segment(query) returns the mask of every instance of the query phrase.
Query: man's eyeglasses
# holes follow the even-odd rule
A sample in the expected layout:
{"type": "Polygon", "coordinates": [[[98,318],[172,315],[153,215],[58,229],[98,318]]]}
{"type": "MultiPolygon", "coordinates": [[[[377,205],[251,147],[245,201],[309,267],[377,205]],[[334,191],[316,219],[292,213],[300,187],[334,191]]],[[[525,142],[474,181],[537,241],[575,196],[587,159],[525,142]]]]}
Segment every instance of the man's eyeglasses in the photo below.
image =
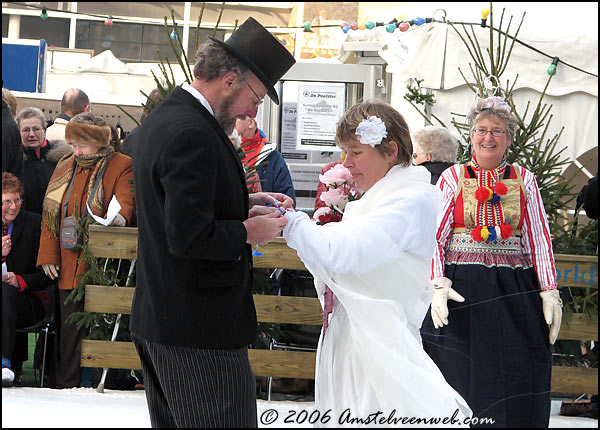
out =
{"type": "Polygon", "coordinates": [[[23,201],[23,199],[19,198],[12,200],[2,200],[2,206],[9,206],[14,203],[16,205],[18,205],[22,203],[23,201]]]}
{"type": "Polygon", "coordinates": [[[245,81],[246,84],[253,94],[255,95],[258,100],[257,102],[254,102],[254,107],[257,108],[262,104],[264,100],[258,96],[258,95],[248,83],[249,82],[245,81]]]}
{"type": "Polygon", "coordinates": [[[488,130],[484,128],[477,128],[473,130],[475,134],[480,135],[478,136],[483,136],[487,135],[488,132],[492,134],[493,137],[499,137],[506,133],[506,131],[498,129],[488,130]]]}

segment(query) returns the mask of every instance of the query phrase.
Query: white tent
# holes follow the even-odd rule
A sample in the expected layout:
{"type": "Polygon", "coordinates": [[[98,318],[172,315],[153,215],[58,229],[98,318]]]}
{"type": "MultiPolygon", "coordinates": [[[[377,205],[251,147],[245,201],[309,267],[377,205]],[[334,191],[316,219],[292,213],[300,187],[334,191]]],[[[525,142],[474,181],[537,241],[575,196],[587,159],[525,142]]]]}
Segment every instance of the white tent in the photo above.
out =
{"type": "MultiPolygon", "coordinates": [[[[502,30],[506,30],[508,20],[513,17],[508,35],[514,35],[525,11],[525,17],[517,39],[552,57],[556,57],[589,73],[579,71],[560,63],[547,91],[544,103],[552,104],[552,118],[546,138],[553,137],[564,126],[564,130],[558,144],[559,148],[566,147],[564,157],[574,161],[591,150],[597,154],[598,136],[598,3],[556,3],[507,2],[493,4],[494,27],[499,29],[501,13],[505,9],[502,30]]],[[[410,78],[422,79],[421,87],[433,90],[436,101],[431,113],[438,116],[457,137],[459,132],[451,125],[452,112],[466,115],[475,100],[475,95],[459,72],[459,68],[470,82],[475,82],[468,64],[473,62],[464,44],[453,28],[443,23],[431,23],[413,27],[405,33],[397,30],[391,35],[380,26],[378,36],[381,48],[379,54],[387,63],[387,72],[392,74],[392,90],[391,103],[406,116],[413,132],[424,125],[424,120],[403,98],[407,91],[406,85],[410,78]]],[[[508,79],[512,85],[516,78],[514,97],[518,112],[524,112],[527,101],[537,101],[548,79],[547,70],[553,59],[516,42],[507,69],[501,77],[501,86],[505,87],[508,79]]],[[[399,5],[396,15],[403,13],[408,21],[417,17],[436,17],[439,21],[444,14],[440,9],[445,9],[447,21],[481,23],[481,9],[491,5],[485,2],[467,3],[415,3],[399,5]]],[[[473,28],[488,64],[490,59],[484,49],[489,46],[490,29],[478,26],[465,26],[470,35],[473,28]]],[[[498,33],[494,32],[494,50],[498,48],[498,33]]],[[[595,174],[597,169],[597,155],[593,167],[587,166],[595,174]]],[[[465,37],[462,25],[456,26],[465,37]]]]}

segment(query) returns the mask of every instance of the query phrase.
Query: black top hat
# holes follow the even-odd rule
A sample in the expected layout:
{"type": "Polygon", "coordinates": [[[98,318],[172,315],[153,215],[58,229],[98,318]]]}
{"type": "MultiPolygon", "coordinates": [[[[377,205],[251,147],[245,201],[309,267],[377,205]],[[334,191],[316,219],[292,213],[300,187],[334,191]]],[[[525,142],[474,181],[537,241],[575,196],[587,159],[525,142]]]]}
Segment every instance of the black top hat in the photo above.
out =
{"type": "Polygon", "coordinates": [[[274,86],[277,82],[295,62],[294,58],[284,46],[267,30],[257,21],[250,16],[225,43],[210,36],[209,38],[221,46],[247,66],[265,86],[268,90],[268,96],[278,105],[279,100],[274,86]]]}

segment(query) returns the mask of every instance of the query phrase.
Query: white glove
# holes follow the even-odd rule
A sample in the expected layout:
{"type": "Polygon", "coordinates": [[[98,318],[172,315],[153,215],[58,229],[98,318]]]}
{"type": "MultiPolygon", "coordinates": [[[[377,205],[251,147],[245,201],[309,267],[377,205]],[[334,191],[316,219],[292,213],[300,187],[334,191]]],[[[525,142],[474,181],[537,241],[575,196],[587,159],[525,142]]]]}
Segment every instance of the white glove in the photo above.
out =
{"type": "Polygon", "coordinates": [[[542,303],[544,318],[549,327],[549,340],[550,344],[554,344],[558,336],[560,329],[562,318],[562,311],[563,303],[558,290],[557,289],[553,289],[540,292],[540,296],[542,299],[542,303]]]}
{"type": "Polygon", "coordinates": [[[461,295],[451,288],[452,281],[444,277],[434,278],[432,281],[435,287],[434,294],[431,305],[431,316],[436,329],[448,324],[448,318],[449,312],[447,304],[448,299],[449,299],[459,302],[463,302],[466,300],[461,295]]]}
{"type": "Polygon", "coordinates": [[[46,275],[47,276],[53,280],[58,278],[59,266],[54,264],[45,264],[41,266],[43,270],[46,275]]]}
{"type": "Polygon", "coordinates": [[[124,227],[126,224],[126,220],[119,212],[111,222],[109,225],[112,226],[119,226],[124,227]]]}

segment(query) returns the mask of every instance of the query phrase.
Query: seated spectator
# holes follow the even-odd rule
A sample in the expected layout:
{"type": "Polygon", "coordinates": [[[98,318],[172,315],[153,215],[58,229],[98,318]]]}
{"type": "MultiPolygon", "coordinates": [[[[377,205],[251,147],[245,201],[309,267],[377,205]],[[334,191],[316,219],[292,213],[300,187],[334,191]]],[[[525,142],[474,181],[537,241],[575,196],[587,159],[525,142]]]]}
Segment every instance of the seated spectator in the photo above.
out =
{"type": "Polygon", "coordinates": [[[50,300],[45,289],[54,282],[36,264],[40,238],[41,215],[22,210],[23,184],[12,174],[5,171],[2,175],[2,221],[3,225],[2,242],[2,261],[7,269],[7,276],[2,278],[2,372],[3,386],[11,386],[14,380],[19,380],[22,362],[27,360],[27,336],[21,344],[25,348],[19,348],[16,329],[31,326],[44,318],[50,300]]]}
{"type": "Polygon", "coordinates": [[[296,198],[292,180],[286,163],[281,154],[274,145],[269,142],[265,134],[258,128],[256,120],[249,116],[237,117],[235,128],[242,139],[242,148],[246,154],[245,161],[249,167],[257,166],[257,172],[261,182],[261,189],[265,192],[277,192],[285,194],[294,200],[294,207],[296,203],[296,198]]]}
{"type": "Polygon", "coordinates": [[[456,163],[457,158],[458,144],[457,139],[452,136],[446,128],[431,126],[427,126],[419,130],[414,135],[414,140],[416,144],[416,148],[413,157],[415,165],[421,165],[429,170],[431,174],[431,183],[435,185],[441,173],[449,167],[456,163]]]}
{"type": "Polygon", "coordinates": [[[23,181],[25,189],[23,209],[42,215],[42,204],[47,186],[58,161],[65,155],[72,151],[71,147],[61,140],[57,140],[50,142],[46,139],[46,118],[40,109],[33,107],[29,107],[20,111],[17,121],[24,150],[24,176],[23,181]]]}
{"type": "Polygon", "coordinates": [[[124,226],[132,222],[135,212],[134,197],[132,187],[133,175],[131,158],[123,154],[115,152],[110,143],[111,130],[106,122],[90,113],[82,113],[72,118],[66,126],[66,142],[73,147],[73,153],[59,162],[49,183],[43,205],[42,231],[37,263],[51,279],[58,279],[61,322],[56,381],[57,388],[79,387],[81,382],[80,343],[87,333],[85,328],[78,329],[76,325],[65,320],[74,312],[83,312],[84,300],[64,302],[80,280],[80,276],[90,268],[86,261],[80,261],[83,252],[80,246],[71,247],[60,240],[60,231],[64,226],[64,220],[68,217],[82,218],[87,215],[88,205],[93,214],[104,218],[113,195],[121,205],[120,213],[112,220],[111,225],[124,226]]]}

